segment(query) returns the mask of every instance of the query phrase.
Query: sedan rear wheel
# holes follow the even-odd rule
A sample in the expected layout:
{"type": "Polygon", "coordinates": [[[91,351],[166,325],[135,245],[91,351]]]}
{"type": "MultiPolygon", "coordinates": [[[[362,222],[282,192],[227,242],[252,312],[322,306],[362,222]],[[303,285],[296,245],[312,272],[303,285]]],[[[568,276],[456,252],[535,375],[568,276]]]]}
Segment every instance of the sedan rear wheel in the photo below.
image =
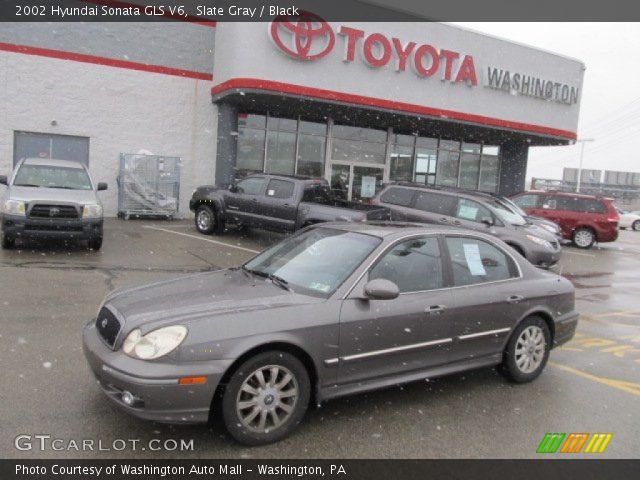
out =
{"type": "Polygon", "coordinates": [[[632,225],[632,229],[635,231],[640,231],[640,220],[635,220],[632,225]]]}
{"type": "Polygon", "coordinates": [[[231,378],[224,392],[222,402],[222,413],[227,430],[237,441],[249,445],[261,445],[277,441],[289,434],[303,418],[307,408],[310,396],[310,383],[308,374],[303,364],[294,356],[285,352],[274,351],[260,354],[248,360],[239,367],[231,378]]]}
{"type": "Polygon", "coordinates": [[[532,381],[542,372],[548,359],[551,345],[551,338],[549,328],[545,321],[538,317],[528,317],[514,331],[507,345],[504,356],[503,366],[508,377],[515,382],[522,383],[532,381]]]}
{"type": "Polygon", "coordinates": [[[587,249],[591,247],[595,242],[595,234],[591,229],[587,228],[579,228],[574,231],[573,236],[573,242],[578,248],[587,249]]]}

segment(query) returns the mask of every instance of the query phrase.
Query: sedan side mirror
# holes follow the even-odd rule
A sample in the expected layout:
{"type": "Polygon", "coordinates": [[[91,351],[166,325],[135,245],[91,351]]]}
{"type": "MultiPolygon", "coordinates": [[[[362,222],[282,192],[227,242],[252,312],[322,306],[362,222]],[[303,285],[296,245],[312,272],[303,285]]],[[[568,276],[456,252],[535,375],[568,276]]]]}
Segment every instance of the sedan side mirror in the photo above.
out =
{"type": "Polygon", "coordinates": [[[100,181],[97,185],[97,190],[99,191],[103,191],[108,189],[108,187],[107,183],[101,182],[100,181]]]}
{"type": "Polygon", "coordinates": [[[481,220],[481,222],[489,227],[493,226],[495,222],[494,221],[492,218],[488,217],[483,217],[481,220]]]}
{"type": "Polygon", "coordinates": [[[0,175],[0,184],[4,185],[8,185],[8,180],[7,176],[3,175],[0,175]]]}
{"type": "Polygon", "coordinates": [[[234,184],[229,184],[228,188],[228,192],[229,191],[233,193],[236,193],[237,191],[238,190],[236,185],[234,184]]]}
{"type": "Polygon", "coordinates": [[[377,300],[389,300],[397,298],[400,292],[398,287],[394,282],[380,278],[369,281],[364,288],[364,293],[367,298],[377,300]]]}

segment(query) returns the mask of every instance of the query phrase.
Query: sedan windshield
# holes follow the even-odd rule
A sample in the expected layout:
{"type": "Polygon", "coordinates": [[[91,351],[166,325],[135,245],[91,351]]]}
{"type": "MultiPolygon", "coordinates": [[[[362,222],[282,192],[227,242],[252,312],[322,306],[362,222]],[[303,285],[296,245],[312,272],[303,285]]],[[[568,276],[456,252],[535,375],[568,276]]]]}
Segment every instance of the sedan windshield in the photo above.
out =
{"type": "Polygon", "coordinates": [[[291,237],[260,254],[242,267],[247,272],[269,278],[276,284],[300,293],[328,298],[381,242],[380,238],[368,235],[328,228],[315,228],[291,237]]]}
{"type": "Polygon", "coordinates": [[[27,165],[25,164],[21,166],[16,175],[13,184],[15,186],[21,186],[54,188],[78,190],[91,190],[92,186],[88,175],[84,169],[47,165],[27,165]]]}

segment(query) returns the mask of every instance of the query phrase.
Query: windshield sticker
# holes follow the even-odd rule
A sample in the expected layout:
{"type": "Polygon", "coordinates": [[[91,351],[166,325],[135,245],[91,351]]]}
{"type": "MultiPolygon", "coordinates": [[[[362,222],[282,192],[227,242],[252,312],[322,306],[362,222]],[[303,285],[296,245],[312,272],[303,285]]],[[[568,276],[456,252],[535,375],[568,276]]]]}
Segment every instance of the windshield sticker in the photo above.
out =
{"type": "Polygon", "coordinates": [[[486,272],[484,268],[479,250],[478,244],[467,244],[463,244],[466,261],[471,274],[474,276],[486,276],[486,272]]]}
{"type": "Polygon", "coordinates": [[[462,204],[459,207],[458,213],[457,217],[471,220],[475,220],[477,217],[478,208],[462,204]]]}
{"type": "Polygon", "coordinates": [[[318,282],[312,282],[309,286],[310,289],[320,291],[326,293],[330,291],[331,287],[330,285],[318,282]]]}

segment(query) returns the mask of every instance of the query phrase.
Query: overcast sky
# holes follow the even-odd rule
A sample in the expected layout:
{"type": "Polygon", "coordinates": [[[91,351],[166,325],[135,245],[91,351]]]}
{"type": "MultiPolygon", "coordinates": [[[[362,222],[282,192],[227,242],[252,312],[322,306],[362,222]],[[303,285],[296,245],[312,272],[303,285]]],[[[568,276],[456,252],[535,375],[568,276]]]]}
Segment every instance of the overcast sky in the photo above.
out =
{"type": "MultiPolygon", "coordinates": [[[[578,138],[594,138],[593,142],[586,143],[583,167],[605,170],[640,171],[640,87],[640,23],[496,23],[456,22],[456,24],[482,32],[576,58],[584,62],[586,66],[578,132],[578,138]]],[[[527,177],[561,178],[563,167],[578,167],[581,146],[576,146],[530,148],[527,177]]]]}

